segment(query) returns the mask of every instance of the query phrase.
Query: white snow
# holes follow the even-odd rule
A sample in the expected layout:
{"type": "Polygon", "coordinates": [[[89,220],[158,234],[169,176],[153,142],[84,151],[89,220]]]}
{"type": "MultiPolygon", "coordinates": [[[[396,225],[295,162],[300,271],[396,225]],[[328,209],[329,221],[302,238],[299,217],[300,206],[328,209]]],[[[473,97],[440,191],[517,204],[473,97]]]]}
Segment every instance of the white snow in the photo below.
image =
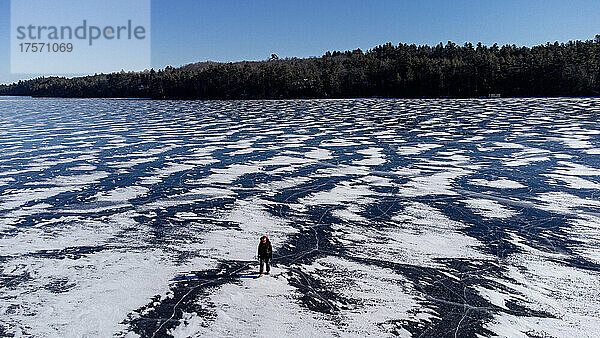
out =
{"type": "Polygon", "coordinates": [[[126,201],[140,197],[146,195],[149,191],[148,187],[136,186],[129,186],[127,187],[117,188],[110,191],[104,192],[99,193],[94,196],[96,201],[103,202],[119,202],[126,201]]]}
{"type": "Polygon", "coordinates": [[[334,187],[333,189],[314,193],[307,197],[301,199],[300,203],[311,206],[312,205],[343,205],[347,203],[354,202],[361,204],[369,203],[372,199],[366,197],[377,194],[370,190],[368,185],[354,184],[348,181],[344,181],[334,187]]]}
{"type": "MultiPolygon", "coordinates": [[[[175,276],[211,269],[228,260],[244,266],[237,279],[206,288],[195,302],[213,315],[199,317],[192,306],[180,308],[184,313],[169,333],[177,337],[200,336],[410,336],[408,325],[424,329],[449,314],[432,299],[444,302],[446,292],[460,291],[402,271],[430,271],[453,282],[467,281],[465,292],[473,291],[490,303],[479,308],[492,316],[491,321],[470,317],[466,300],[462,324],[483,325],[495,336],[534,336],[585,337],[600,331],[600,274],[593,264],[600,264],[600,208],[598,99],[404,100],[143,101],[0,98],[0,276],[5,285],[0,292],[0,323],[9,335],[42,337],[137,336],[126,323],[128,319],[141,319],[174,293],[171,288],[188,288],[172,281],[175,276]],[[256,248],[261,235],[270,236],[277,257],[304,257],[290,264],[278,261],[270,276],[259,279],[243,278],[256,270],[256,248]],[[311,310],[304,296],[322,306],[336,308],[331,315],[311,310]],[[518,312],[512,304],[551,314],[551,318],[518,312]],[[306,289],[296,289],[295,277],[306,273],[306,289]],[[483,268],[463,273],[455,264],[461,264],[483,268]],[[502,268],[488,272],[487,266],[502,268]]],[[[460,327],[448,327],[447,335],[461,335],[460,327]]]]}
{"type": "Polygon", "coordinates": [[[227,221],[232,222],[235,226],[222,229],[216,229],[209,232],[204,235],[203,246],[197,250],[203,252],[204,256],[218,259],[250,261],[254,258],[260,237],[264,235],[268,236],[271,240],[273,246],[282,245],[285,241],[288,235],[292,234],[298,231],[295,227],[291,226],[288,221],[273,216],[265,211],[265,204],[268,202],[257,199],[251,200],[238,200],[231,211],[218,218],[222,221],[227,221]]]}
{"type": "Polygon", "coordinates": [[[406,146],[398,147],[396,151],[399,155],[408,156],[415,155],[437,148],[442,147],[442,145],[436,144],[418,144],[414,146],[406,146]]]}
{"type": "Polygon", "coordinates": [[[447,171],[438,173],[428,176],[420,176],[413,178],[400,190],[400,195],[408,197],[412,197],[432,195],[456,195],[457,193],[452,190],[452,182],[456,179],[467,174],[468,172],[464,170],[454,170],[452,171],[447,171]]]}
{"type": "Polygon", "coordinates": [[[506,263],[509,268],[508,277],[513,281],[503,280],[503,284],[511,289],[512,298],[534,309],[548,312],[557,318],[549,318],[522,316],[517,317],[503,312],[495,316],[493,321],[486,325],[487,328],[499,335],[509,334],[513,336],[522,336],[534,334],[542,336],[553,336],[570,337],[587,336],[598,329],[598,319],[600,315],[600,304],[597,300],[600,295],[600,273],[582,270],[556,262],[549,258],[561,258],[560,255],[550,254],[534,249],[527,245],[523,239],[513,234],[514,242],[524,251],[511,256],[506,263]]]}
{"type": "Polygon", "coordinates": [[[525,188],[526,186],[518,182],[512,180],[506,179],[489,180],[481,179],[474,179],[469,181],[469,183],[476,185],[485,187],[489,187],[503,189],[516,189],[525,188]]]}
{"type": "Polygon", "coordinates": [[[469,208],[473,209],[475,213],[479,214],[487,218],[509,218],[517,214],[517,212],[513,210],[507,208],[502,205],[496,201],[492,200],[484,199],[469,199],[464,201],[469,208]]]}
{"type": "Polygon", "coordinates": [[[600,190],[600,183],[596,183],[576,176],[572,176],[555,174],[542,174],[542,175],[561,181],[565,183],[567,187],[574,189],[593,189],[600,190]]]}
{"type": "Polygon", "coordinates": [[[568,214],[574,212],[582,207],[600,207],[600,200],[590,199],[585,199],[568,193],[556,191],[558,192],[550,192],[538,194],[536,199],[542,202],[537,204],[539,208],[550,211],[568,214]]]}
{"type": "Polygon", "coordinates": [[[298,290],[289,285],[283,273],[274,268],[271,276],[267,276],[257,279],[240,279],[240,284],[227,284],[212,293],[209,300],[217,308],[216,319],[209,321],[194,314],[185,314],[183,319],[177,327],[169,332],[175,337],[211,336],[219,337],[236,336],[242,333],[254,337],[268,337],[333,336],[337,330],[334,325],[322,320],[323,315],[305,310],[297,301],[301,296],[298,290]]]}

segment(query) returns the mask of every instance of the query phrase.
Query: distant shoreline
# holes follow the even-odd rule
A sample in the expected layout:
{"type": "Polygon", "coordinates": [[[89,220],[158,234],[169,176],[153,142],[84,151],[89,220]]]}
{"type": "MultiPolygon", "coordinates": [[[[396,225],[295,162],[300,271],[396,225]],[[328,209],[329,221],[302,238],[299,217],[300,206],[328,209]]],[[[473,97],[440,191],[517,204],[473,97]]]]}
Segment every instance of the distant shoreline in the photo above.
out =
{"type": "Polygon", "coordinates": [[[531,47],[518,47],[514,45],[492,46],[466,44],[460,46],[451,42],[434,46],[386,43],[365,52],[361,50],[327,52],[321,57],[280,59],[274,54],[266,61],[246,61],[231,63],[201,62],[176,68],[170,67],[156,71],[152,69],[139,72],[122,72],[70,78],[58,77],[43,77],[0,86],[0,95],[43,97],[181,99],[208,100],[283,99],[390,98],[477,98],[498,95],[502,97],[600,97],[600,34],[593,40],[548,44],[531,47]]]}
{"type": "Polygon", "coordinates": [[[57,99],[96,100],[111,100],[134,101],[197,101],[201,102],[220,101],[326,101],[359,100],[463,100],[467,101],[476,100],[517,100],[521,99],[525,100],[532,99],[587,99],[600,98],[600,95],[596,96],[550,96],[528,97],[510,97],[488,98],[481,97],[461,98],[436,97],[420,98],[403,97],[399,98],[391,97],[359,97],[337,98],[285,98],[275,99],[271,98],[265,99],[192,99],[170,98],[161,99],[151,98],[121,97],[69,97],[47,96],[8,95],[0,94],[0,98],[20,98],[43,99],[57,99]]]}

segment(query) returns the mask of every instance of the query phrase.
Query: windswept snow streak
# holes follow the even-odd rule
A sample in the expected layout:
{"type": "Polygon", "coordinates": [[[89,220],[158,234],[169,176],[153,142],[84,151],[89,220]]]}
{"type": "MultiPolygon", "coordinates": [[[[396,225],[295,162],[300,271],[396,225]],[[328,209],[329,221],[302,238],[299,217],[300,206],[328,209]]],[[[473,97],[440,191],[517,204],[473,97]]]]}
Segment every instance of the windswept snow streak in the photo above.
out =
{"type": "Polygon", "coordinates": [[[0,336],[127,336],[132,337],[247,336],[594,336],[600,327],[600,154],[599,99],[402,100],[326,100],[201,102],[0,98],[0,336]],[[271,276],[255,279],[257,240],[265,234],[272,238],[275,258],[271,276]]]}

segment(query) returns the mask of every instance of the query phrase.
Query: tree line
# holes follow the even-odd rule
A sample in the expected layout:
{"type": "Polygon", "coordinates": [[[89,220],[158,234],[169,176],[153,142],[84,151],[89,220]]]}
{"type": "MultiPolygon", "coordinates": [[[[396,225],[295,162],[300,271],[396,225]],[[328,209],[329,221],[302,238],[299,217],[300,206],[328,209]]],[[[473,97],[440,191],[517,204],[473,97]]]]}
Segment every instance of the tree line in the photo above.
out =
{"type": "Polygon", "coordinates": [[[170,66],[158,71],[153,69],[140,72],[124,72],[71,78],[57,77],[42,77],[0,86],[0,95],[50,96],[55,97],[114,97],[172,99],[258,99],[379,97],[400,98],[442,97],[465,98],[499,94],[506,97],[580,96],[600,96],[600,34],[592,40],[549,43],[532,47],[502,46],[465,43],[463,47],[451,42],[434,46],[401,43],[397,45],[386,43],[365,52],[361,50],[327,52],[322,57],[280,59],[275,55],[264,61],[249,61],[230,63],[203,62],[175,68],[170,66]]]}

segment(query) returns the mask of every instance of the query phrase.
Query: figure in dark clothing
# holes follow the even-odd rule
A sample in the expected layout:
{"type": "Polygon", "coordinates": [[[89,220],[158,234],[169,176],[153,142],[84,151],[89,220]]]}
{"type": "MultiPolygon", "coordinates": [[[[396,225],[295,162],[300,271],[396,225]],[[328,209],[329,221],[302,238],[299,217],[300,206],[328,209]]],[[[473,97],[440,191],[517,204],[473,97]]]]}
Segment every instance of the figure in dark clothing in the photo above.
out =
{"type": "Polygon", "coordinates": [[[272,258],[272,248],[271,243],[267,236],[262,236],[258,248],[258,257],[260,261],[260,275],[262,275],[264,270],[264,266],[266,265],[266,274],[270,274],[270,262],[272,258]]]}

